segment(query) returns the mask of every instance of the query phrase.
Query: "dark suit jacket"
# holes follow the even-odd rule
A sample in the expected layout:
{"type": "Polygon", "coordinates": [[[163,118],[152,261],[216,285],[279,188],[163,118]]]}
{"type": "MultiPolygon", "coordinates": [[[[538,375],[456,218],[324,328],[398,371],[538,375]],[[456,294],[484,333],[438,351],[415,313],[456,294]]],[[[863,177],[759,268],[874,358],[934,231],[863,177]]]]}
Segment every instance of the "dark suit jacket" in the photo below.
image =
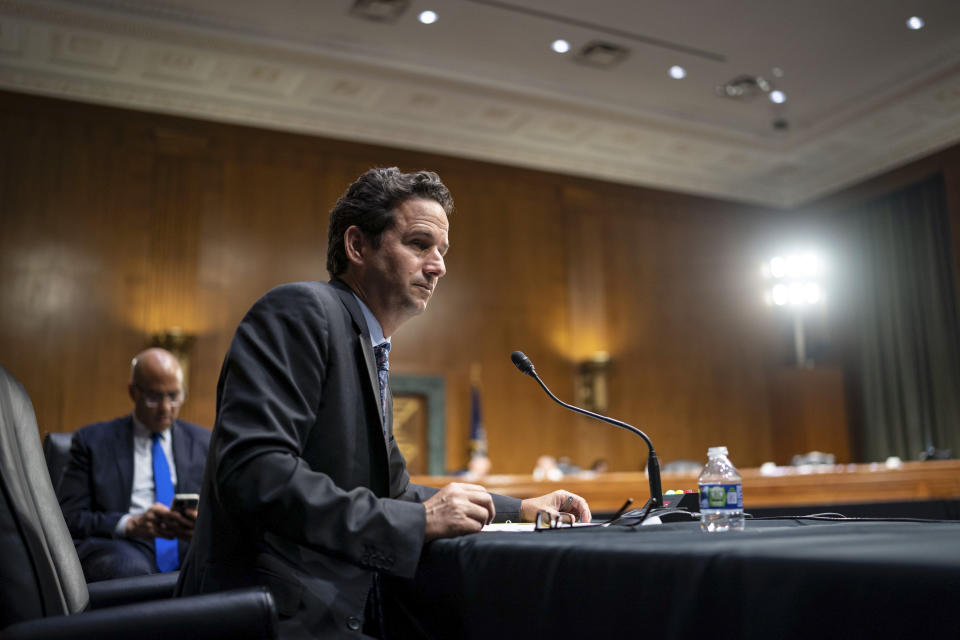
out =
{"type": "MultiPolygon", "coordinates": [[[[180,576],[178,593],[195,594],[258,584],[270,587],[277,602],[283,637],[358,637],[374,571],[408,577],[414,574],[424,540],[425,511],[420,503],[436,490],[411,484],[390,423],[382,425],[375,360],[362,313],[349,288],[335,279],[332,283],[298,283],[279,286],[257,301],[241,322],[224,361],[218,385],[218,406],[196,529],[190,551],[180,576]]],[[[495,497],[499,517],[518,518],[519,500],[495,497]]]]}
{"type": "MultiPolygon", "coordinates": [[[[72,437],[70,458],[58,489],[60,505],[72,537],[79,542],[90,537],[112,538],[117,522],[130,509],[133,481],[133,417],[128,415],[110,421],[92,424],[78,430],[72,437]]],[[[177,476],[176,492],[198,493],[202,485],[203,470],[209,447],[210,431],[193,423],[177,420],[172,427],[172,444],[177,476]]]]}

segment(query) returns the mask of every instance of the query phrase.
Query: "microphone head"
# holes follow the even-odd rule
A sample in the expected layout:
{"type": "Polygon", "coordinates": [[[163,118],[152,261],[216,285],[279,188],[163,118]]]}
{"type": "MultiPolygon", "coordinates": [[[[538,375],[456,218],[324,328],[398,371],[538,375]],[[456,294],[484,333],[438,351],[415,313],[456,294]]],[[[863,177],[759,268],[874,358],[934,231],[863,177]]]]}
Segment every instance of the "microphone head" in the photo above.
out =
{"type": "Polygon", "coordinates": [[[520,351],[514,351],[511,355],[511,359],[515,366],[523,373],[531,376],[535,376],[534,369],[534,365],[524,353],[520,351]]]}

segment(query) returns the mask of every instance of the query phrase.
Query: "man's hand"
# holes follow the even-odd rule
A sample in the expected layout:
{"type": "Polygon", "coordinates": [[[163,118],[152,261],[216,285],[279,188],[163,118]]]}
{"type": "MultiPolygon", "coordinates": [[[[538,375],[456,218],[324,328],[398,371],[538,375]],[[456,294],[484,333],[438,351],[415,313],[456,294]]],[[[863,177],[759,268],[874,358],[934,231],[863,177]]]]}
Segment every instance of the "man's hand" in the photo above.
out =
{"type": "Polygon", "coordinates": [[[426,513],[426,542],[437,538],[452,537],[480,531],[484,525],[492,521],[495,514],[493,499],[483,487],[475,484],[451,483],[423,503],[426,513]]]}
{"type": "Polygon", "coordinates": [[[168,521],[167,526],[171,528],[174,532],[175,537],[183,540],[189,542],[192,538],[195,523],[198,513],[198,509],[186,509],[182,512],[174,511],[168,511],[168,515],[176,517],[174,522],[168,521]]]}
{"type": "Polygon", "coordinates": [[[126,537],[153,538],[158,537],[171,539],[179,538],[187,541],[191,540],[197,513],[196,509],[189,509],[182,513],[172,511],[161,503],[155,503],[147,511],[129,518],[125,526],[126,537]]]}
{"type": "Polygon", "coordinates": [[[574,514],[578,521],[588,523],[592,518],[589,507],[585,499],[568,491],[558,490],[546,495],[535,498],[526,499],[521,502],[521,518],[526,521],[535,521],[538,511],[544,510],[555,514],[559,512],[568,512],[574,514]]]}

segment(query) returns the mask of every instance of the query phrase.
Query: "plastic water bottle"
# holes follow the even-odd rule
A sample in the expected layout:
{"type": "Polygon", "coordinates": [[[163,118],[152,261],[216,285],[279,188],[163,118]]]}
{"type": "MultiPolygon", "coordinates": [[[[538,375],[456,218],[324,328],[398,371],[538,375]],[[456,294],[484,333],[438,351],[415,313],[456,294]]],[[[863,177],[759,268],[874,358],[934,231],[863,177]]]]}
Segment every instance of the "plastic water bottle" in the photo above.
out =
{"type": "Polygon", "coordinates": [[[701,530],[708,532],[721,532],[731,530],[742,530],[744,526],[742,491],[742,477],[728,458],[728,451],[725,446],[708,448],[708,461],[698,480],[700,496],[701,530]]]}

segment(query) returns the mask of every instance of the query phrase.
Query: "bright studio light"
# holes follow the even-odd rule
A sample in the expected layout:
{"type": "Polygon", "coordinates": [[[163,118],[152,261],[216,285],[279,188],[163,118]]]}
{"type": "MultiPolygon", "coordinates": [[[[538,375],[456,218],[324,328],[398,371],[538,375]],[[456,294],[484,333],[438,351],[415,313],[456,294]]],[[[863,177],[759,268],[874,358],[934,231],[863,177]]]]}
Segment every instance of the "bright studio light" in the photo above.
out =
{"type": "Polygon", "coordinates": [[[769,99],[773,102],[777,104],[781,104],[785,102],[787,98],[785,93],[779,90],[775,90],[769,93],[769,99]]]}
{"type": "Polygon", "coordinates": [[[570,43],[563,39],[559,39],[554,41],[551,45],[552,50],[558,53],[567,53],[570,49],[570,43]]]}
{"type": "Polygon", "coordinates": [[[769,261],[769,272],[773,278],[781,278],[785,276],[786,270],[786,261],[781,256],[776,256],[769,261]]]}
{"type": "Polygon", "coordinates": [[[422,23],[428,25],[437,22],[438,16],[436,12],[430,10],[426,10],[419,13],[418,20],[422,23]]]}
{"type": "Polygon", "coordinates": [[[792,306],[815,305],[823,301],[824,297],[820,284],[813,282],[796,282],[790,284],[778,283],[765,295],[765,299],[768,303],[778,306],[792,306]]]}
{"type": "Polygon", "coordinates": [[[822,299],[822,294],[820,286],[816,283],[808,283],[805,285],[804,296],[805,302],[809,304],[818,304],[822,299]]]}
{"type": "Polygon", "coordinates": [[[911,16],[906,22],[908,28],[912,30],[918,30],[923,28],[925,24],[924,20],[917,16],[911,16]]]}
{"type": "Polygon", "coordinates": [[[771,277],[775,279],[789,279],[793,280],[807,278],[815,278],[824,274],[824,264],[822,259],[816,252],[807,252],[790,254],[783,256],[775,256],[763,265],[763,272],[766,277],[771,277]]]}
{"type": "Polygon", "coordinates": [[[789,297],[788,287],[783,284],[776,284],[772,290],[772,301],[775,305],[780,306],[787,304],[789,297]]]}
{"type": "Polygon", "coordinates": [[[686,70],[682,67],[677,65],[673,65],[669,70],[669,74],[672,78],[677,79],[682,79],[687,76],[686,70]]]}
{"type": "Polygon", "coordinates": [[[798,306],[819,304],[825,300],[823,286],[820,280],[825,272],[825,266],[821,257],[816,252],[808,251],[772,257],[763,265],[762,272],[765,279],[773,281],[764,295],[766,303],[778,306],[798,306]]]}

